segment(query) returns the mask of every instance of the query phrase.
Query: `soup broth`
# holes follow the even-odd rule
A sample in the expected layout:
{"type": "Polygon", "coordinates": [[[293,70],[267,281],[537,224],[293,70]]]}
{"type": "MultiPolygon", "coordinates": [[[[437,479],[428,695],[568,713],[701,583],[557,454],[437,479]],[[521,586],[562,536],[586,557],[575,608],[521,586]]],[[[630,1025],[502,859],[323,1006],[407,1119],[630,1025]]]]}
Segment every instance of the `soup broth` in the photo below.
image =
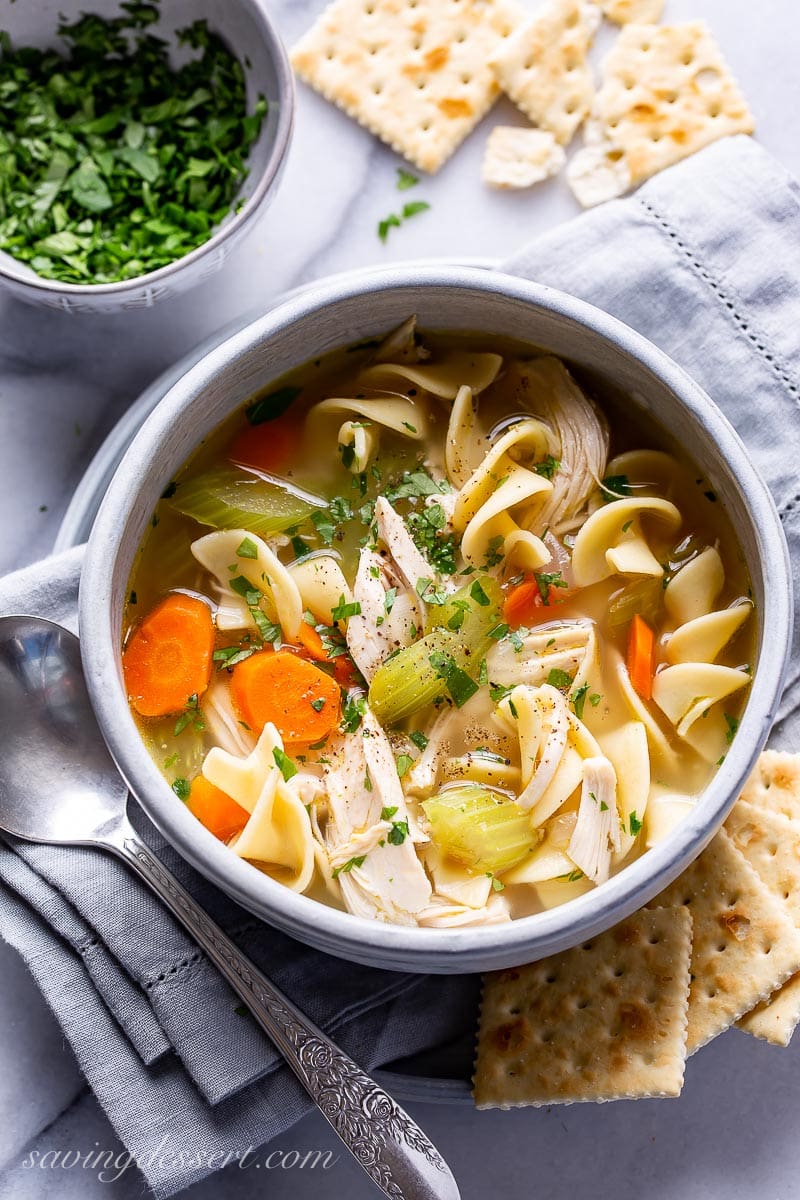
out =
{"type": "Polygon", "coordinates": [[[720,502],[690,462],[632,414],[623,397],[599,399],[553,356],[494,339],[417,332],[412,319],[385,339],[340,350],[273,383],[207,439],[164,493],[132,574],[122,660],[131,707],[154,760],[181,801],[234,852],[288,886],[356,914],[396,923],[441,927],[501,922],[558,904],[601,884],[663,837],[690,811],[733,740],[751,677],[756,622],[742,555],[720,502]]]}

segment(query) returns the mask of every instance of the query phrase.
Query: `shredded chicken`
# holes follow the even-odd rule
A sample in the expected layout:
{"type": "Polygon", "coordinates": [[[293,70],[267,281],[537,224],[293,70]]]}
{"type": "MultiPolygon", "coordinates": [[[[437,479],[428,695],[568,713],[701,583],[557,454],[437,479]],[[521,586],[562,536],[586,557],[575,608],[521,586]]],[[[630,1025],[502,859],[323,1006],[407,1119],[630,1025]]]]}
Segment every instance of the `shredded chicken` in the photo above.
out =
{"type": "Polygon", "coordinates": [[[500,894],[494,893],[483,908],[476,909],[465,905],[454,903],[446,899],[434,897],[430,906],[418,914],[418,922],[421,926],[439,928],[467,927],[505,923],[511,919],[508,901],[500,894]]]}
{"type": "Polygon", "coordinates": [[[577,518],[588,498],[603,476],[608,455],[609,433],[605,420],[592,401],[585,395],[561,361],[551,356],[543,356],[525,364],[525,373],[529,381],[532,410],[550,424],[560,440],[559,467],[552,479],[553,489],[544,506],[536,515],[537,527],[549,527],[558,533],[575,527],[577,518]]]}
{"type": "Polygon", "coordinates": [[[346,906],[353,913],[403,924],[416,924],[416,914],[430,903],[431,887],[410,835],[398,843],[391,841],[388,832],[408,821],[408,812],[390,744],[383,730],[371,712],[367,709],[358,732],[342,738],[326,771],[329,811],[329,819],[325,834],[330,861],[340,867],[338,879],[346,906]],[[369,843],[370,849],[359,849],[340,862],[346,849],[369,843]],[[375,829],[382,822],[388,825],[385,838],[375,837],[375,829]],[[359,835],[366,835],[366,843],[357,842],[359,835]]]}
{"type": "Polygon", "coordinates": [[[425,578],[435,579],[438,575],[417,548],[403,520],[388,501],[381,495],[376,501],[375,512],[379,539],[385,544],[404,579],[410,588],[414,591],[419,580],[425,578]]]}
{"type": "Polygon", "coordinates": [[[419,629],[424,623],[422,604],[416,593],[406,588],[404,580],[386,557],[364,546],[360,552],[359,565],[354,585],[353,596],[360,606],[360,613],[349,618],[346,633],[346,641],[352,657],[365,679],[370,683],[378,668],[390,653],[411,644],[415,629],[419,629]],[[392,603],[386,602],[389,591],[393,593],[392,603]]]}
{"type": "Polygon", "coordinates": [[[570,858],[593,882],[600,884],[609,877],[612,850],[618,850],[620,846],[620,824],[616,798],[617,781],[613,766],[607,758],[599,756],[584,760],[581,798],[577,821],[567,849],[570,858]]]}
{"type": "Polygon", "coordinates": [[[256,739],[252,733],[244,728],[235,715],[232,707],[227,680],[217,677],[212,682],[202,700],[202,714],[213,743],[229,753],[243,758],[248,756],[256,745],[256,739]]]}

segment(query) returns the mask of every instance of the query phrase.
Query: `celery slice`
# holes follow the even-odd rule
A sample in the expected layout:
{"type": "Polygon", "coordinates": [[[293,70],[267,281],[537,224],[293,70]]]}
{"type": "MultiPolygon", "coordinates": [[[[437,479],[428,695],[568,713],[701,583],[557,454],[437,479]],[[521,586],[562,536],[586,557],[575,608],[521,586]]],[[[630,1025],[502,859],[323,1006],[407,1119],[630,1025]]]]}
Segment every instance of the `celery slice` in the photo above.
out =
{"type": "Polygon", "coordinates": [[[490,603],[479,603],[470,598],[471,584],[454,594],[445,605],[432,607],[437,625],[421,639],[384,662],[374,675],[369,692],[369,704],[381,723],[396,723],[434,702],[449,696],[459,708],[477,689],[475,682],[483,657],[493,643],[488,633],[497,625],[499,610],[496,600],[500,595],[499,583],[486,577],[482,582],[483,594],[490,603]],[[464,618],[457,629],[442,627],[442,617],[449,621],[456,612],[464,618]],[[464,592],[469,607],[461,609],[454,603],[464,592]]]}
{"type": "Polygon", "coordinates": [[[443,605],[430,605],[427,614],[427,632],[437,628],[445,628],[459,632],[461,637],[471,641],[477,631],[479,637],[487,627],[492,628],[499,620],[503,597],[501,586],[498,580],[486,574],[481,574],[470,578],[468,582],[449,597],[443,605]]]}
{"type": "Polygon", "coordinates": [[[537,840],[529,815],[510,799],[477,784],[469,784],[447,789],[421,804],[430,823],[432,839],[440,850],[472,870],[497,874],[519,863],[533,848],[537,840]]]}
{"type": "Polygon", "coordinates": [[[628,624],[637,613],[651,624],[655,623],[663,603],[663,580],[659,578],[649,578],[629,583],[612,597],[608,609],[608,624],[613,628],[628,624]]]}
{"type": "Polygon", "coordinates": [[[202,524],[222,529],[243,528],[258,535],[267,535],[283,531],[306,520],[314,510],[327,507],[327,501],[293,490],[279,481],[241,470],[221,468],[189,479],[179,485],[171,504],[178,511],[202,524]]]}
{"type": "Polygon", "coordinates": [[[420,709],[447,695],[446,679],[435,665],[440,655],[455,657],[459,650],[457,635],[449,631],[440,629],[433,631],[384,662],[375,673],[369,688],[369,704],[378,720],[383,723],[394,723],[404,719],[420,709]]]}

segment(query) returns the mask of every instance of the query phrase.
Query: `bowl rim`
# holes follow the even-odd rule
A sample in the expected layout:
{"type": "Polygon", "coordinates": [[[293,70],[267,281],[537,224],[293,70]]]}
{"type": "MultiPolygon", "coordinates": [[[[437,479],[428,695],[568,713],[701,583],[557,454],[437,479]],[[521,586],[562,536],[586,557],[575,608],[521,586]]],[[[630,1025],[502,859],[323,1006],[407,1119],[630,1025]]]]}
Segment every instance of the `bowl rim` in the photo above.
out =
{"type": "Polygon", "coordinates": [[[167,840],[200,872],[246,908],[297,939],[335,955],[371,965],[422,972],[455,973],[510,966],[572,946],[623,919],[667,886],[707,844],[728,812],[766,740],[781,697],[792,624],[792,584],[787,544],[773,499],[735,430],[703,389],[666,354],[633,329],[593,305],[546,286],[497,271],[399,265],[350,281],[341,278],[280,304],[214,348],[173,385],[141,428],[112,480],[90,537],[81,580],[79,605],[82,654],[91,700],[110,752],[142,807],[167,840]],[[378,292],[419,286],[504,295],[586,328],[644,366],[673,392],[690,418],[713,438],[727,464],[736,463],[737,484],[748,509],[765,586],[760,615],[761,642],[747,706],[737,736],[694,810],[665,839],[594,890],[547,911],[499,925],[461,929],[431,929],[393,925],[358,917],[289,890],[236,856],[204,829],[175,797],[147,751],[131,715],[121,686],[111,609],[111,570],[122,532],[137,507],[140,468],[207,383],[255,345],[340,302],[378,292]],[[767,629],[786,629],[787,639],[764,636],[767,629]]]}
{"type": "Polygon", "coordinates": [[[8,280],[18,287],[30,287],[34,293],[46,293],[78,298],[122,296],[138,288],[160,284],[198,261],[210,251],[217,250],[231,238],[238,239],[253,223],[282,167],[290,141],[293,127],[296,96],[295,82],[286,49],[263,0],[237,0],[252,13],[260,29],[276,71],[279,97],[272,103],[279,109],[275,138],[265,167],[242,208],[220,224],[208,239],[187,254],[155,270],[127,279],[109,283],[77,284],[49,279],[9,267],[6,262],[17,263],[12,254],[0,260],[0,280],[8,280]]]}

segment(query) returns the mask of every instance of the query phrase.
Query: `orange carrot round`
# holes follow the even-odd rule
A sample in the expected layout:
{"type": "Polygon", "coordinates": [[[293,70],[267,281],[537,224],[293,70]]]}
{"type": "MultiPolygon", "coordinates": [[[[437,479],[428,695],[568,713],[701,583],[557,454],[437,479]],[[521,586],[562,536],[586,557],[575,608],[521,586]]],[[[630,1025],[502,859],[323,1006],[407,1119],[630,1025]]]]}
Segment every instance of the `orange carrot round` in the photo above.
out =
{"type": "Polygon", "coordinates": [[[186,802],[187,807],[200,822],[216,837],[223,841],[227,842],[244,828],[249,818],[248,812],[237,803],[226,793],[213,785],[201,774],[192,780],[189,798],[186,802]]]}
{"type": "Polygon", "coordinates": [[[302,621],[297,633],[297,641],[310,657],[317,661],[327,661],[328,656],[319,633],[305,621],[302,621]]]}
{"type": "Polygon", "coordinates": [[[632,685],[640,697],[645,700],[650,700],[652,696],[652,685],[654,669],[654,632],[640,615],[636,614],[633,618],[629,630],[627,652],[627,666],[632,685]]]}
{"type": "Polygon", "coordinates": [[[270,473],[278,472],[297,459],[302,441],[302,426],[294,413],[286,413],[280,417],[257,426],[245,428],[234,440],[228,452],[229,459],[235,464],[270,473]]]}
{"type": "Polygon", "coordinates": [[[215,631],[209,606],[199,599],[177,592],[168,595],[147,615],[128,640],[122,659],[124,679],[130,703],[140,715],[147,717],[163,716],[180,712],[187,707],[190,698],[205,692],[211,676],[215,631]]]}
{"type": "Polygon", "coordinates": [[[333,679],[311,663],[291,652],[282,650],[277,652],[263,651],[252,655],[234,667],[231,680],[231,698],[240,716],[254,733],[259,734],[267,723],[274,723],[286,745],[308,745],[323,739],[335,728],[339,720],[340,700],[339,687],[333,679]]]}

